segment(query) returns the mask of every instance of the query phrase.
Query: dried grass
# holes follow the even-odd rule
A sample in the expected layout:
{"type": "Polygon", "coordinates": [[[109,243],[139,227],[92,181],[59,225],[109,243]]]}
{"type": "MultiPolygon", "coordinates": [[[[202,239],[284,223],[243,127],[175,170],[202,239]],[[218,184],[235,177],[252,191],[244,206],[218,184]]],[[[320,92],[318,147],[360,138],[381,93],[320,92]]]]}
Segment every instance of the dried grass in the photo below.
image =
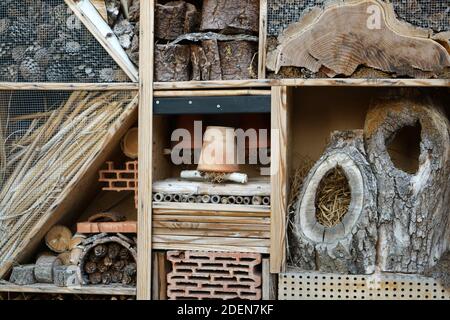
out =
{"type": "Polygon", "coordinates": [[[0,270],[13,263],[16,252],[30,236],[31,230],[48,217],[53,208],[60,202],[60,197],[67,187],[74,181],[90,159],[99,152],[111,127],[122,113],[137,102],[132,93],[123,94],[114,92],[98,93],[74,92],[65,103],[51,113],[43,120],[40,113],[35,116],[40,119],[31,123],[32,130],[27,130],[21,138],[14,142],[14,148],[7,162],[10,167],[11,171],[0,193],[0,270]]]}
{"type": "Polygon", "coordinates": [[[316,218],[319,223],[326,227],[332,227],[340,223],[347,212],[351,201],[351,191],[346,177],[343,171],[340,167],[336,167],[329,171],[319,184],[315,202],[316,210],[316,218]]]}

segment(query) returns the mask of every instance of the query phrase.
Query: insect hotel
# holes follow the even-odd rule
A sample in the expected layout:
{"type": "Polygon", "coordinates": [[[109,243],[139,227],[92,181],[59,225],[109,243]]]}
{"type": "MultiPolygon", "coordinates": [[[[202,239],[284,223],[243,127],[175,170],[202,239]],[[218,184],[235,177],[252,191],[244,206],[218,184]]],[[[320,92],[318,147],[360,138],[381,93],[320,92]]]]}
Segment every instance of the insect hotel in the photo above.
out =
{"type": "Polygon", "coordinates": [[[318,0],[170,0],[5,0],[0,2],[0,299],[149,299],[354,300],[441,300],[450,298],[450,9],[448,1],[318,0]]]}

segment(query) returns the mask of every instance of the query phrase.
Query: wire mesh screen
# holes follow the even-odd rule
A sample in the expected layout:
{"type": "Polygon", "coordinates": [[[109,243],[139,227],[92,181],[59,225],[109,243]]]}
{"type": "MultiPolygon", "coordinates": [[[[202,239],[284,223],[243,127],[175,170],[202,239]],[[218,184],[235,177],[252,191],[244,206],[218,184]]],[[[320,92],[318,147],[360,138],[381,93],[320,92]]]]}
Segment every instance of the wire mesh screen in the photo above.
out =
{"type": "Polygon", "coordinates": [[[86,92],[82,91],[66,92],[14,91],[0,91],[0,243],[0,271],[6,265],[13,263],[18,248],[36,225],[46,219],[70,184],[78,179],[77,175],[98,154],[111,132],[112,128],[116,128],[116,121],[121,121],[137,105],[137,97],[135,92],[116,91],[112,92],[86,92]]]}
{"type": "MultiPolygon", "coordinates": [[[[393,5],[396,13],[399,18],[412,24],[419,27],[428,28],[438,32],[450,30],[450,0],[392,0],[393,5]]],[[[278,35],[292,23],[299,21],[300,17],[314,7],[318,6],[323,8],[331,0],[268,0],[268,34],[274,36],[278,35]]]]}
{"type": "Polygon", "coordinates": [[[41,81],[52,82],[124,82],[130,80],[70,9],[63,0],[0,0],[0,82],[37,82],[41,81]]]}

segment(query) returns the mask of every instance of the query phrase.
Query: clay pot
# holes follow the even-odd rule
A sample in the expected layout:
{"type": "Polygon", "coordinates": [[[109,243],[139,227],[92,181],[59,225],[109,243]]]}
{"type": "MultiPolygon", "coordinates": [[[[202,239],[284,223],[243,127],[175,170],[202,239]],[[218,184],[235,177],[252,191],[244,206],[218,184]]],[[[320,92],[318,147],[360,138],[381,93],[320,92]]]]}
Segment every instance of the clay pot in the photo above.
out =
{"type": "Polygon", "coordinates": [[[122,150],[124,154],[128,157],[132,159],[134,159],[138,158],[138,129],[137,127],[133,127],[126,133],[122,140],[121,147],[122,150]]]}
{"type": "Polygon", "coordinates": [[[211,172],[235,172],[239,171],[239,166],[237,163],[237,147],[234,132],[235,128],[226,127],[208,126],[206,129],[203,139],[203,144],[197,170],[211,172]]]}

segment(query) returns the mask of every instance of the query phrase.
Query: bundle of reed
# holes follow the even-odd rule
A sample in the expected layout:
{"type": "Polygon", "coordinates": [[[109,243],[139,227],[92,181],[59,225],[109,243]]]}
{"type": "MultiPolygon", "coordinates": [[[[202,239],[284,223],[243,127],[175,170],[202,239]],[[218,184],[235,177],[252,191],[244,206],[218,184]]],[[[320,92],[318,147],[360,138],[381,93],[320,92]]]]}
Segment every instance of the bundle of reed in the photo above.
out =
{"type": "Polygon", "coordinates": [[[332,227],[341,222],[348,210],[351,199],[351,190],[345,175],[340,167],[336,167],[328,173],[321,181],[318,188],[318,192],[316,196],[316,218],[319,223],[326,227],[332,227]]]}
{"type": "Polygon", "coordinates": [[[59,107],[51,111],[43,119],[42,114],[36,114],[27,131],[13,142],[6,165],[10,172],[0,193],[0,269],[11,265],[23,241],[29,238],[34,226],[38,225],[41,220],[45,221],[61,200],[60,196],[78,177],[77,173],[100,151],[109,131],[119,117],[137,104],[137,98],[132,92],[110,92],[104,93],[82,92],[72,92],[68,99],[59,107]]]}

